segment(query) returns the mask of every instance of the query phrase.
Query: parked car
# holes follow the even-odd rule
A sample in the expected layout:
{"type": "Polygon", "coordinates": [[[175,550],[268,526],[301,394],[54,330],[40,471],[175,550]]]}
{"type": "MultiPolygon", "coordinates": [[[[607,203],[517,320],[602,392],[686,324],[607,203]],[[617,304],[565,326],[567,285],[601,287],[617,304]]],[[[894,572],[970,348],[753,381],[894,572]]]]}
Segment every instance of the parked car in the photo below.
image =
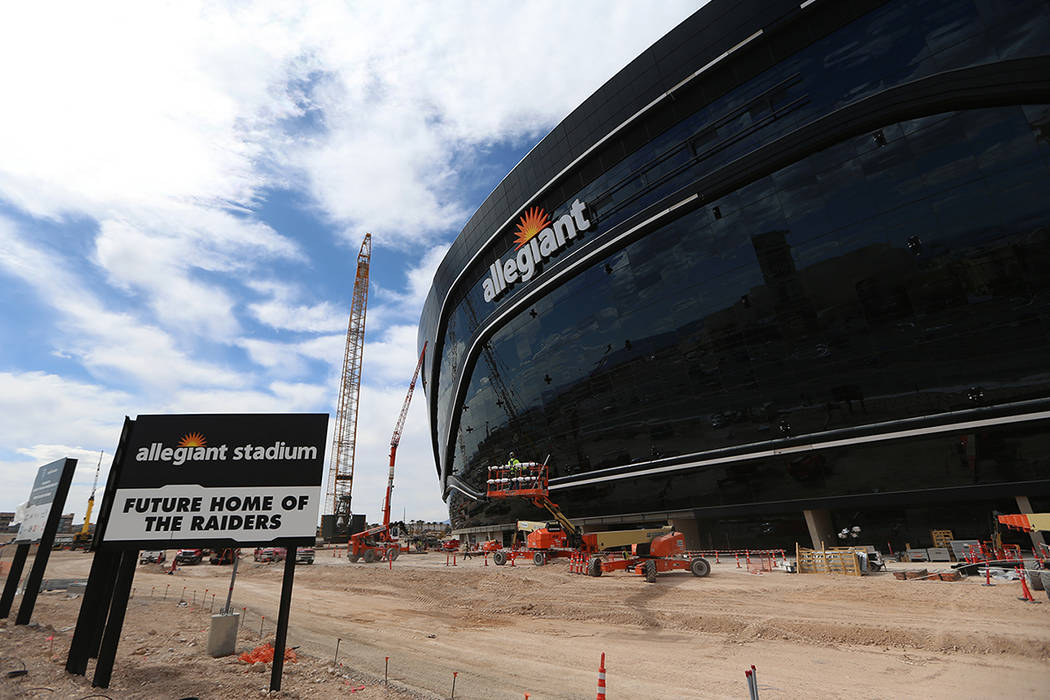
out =
{"type": "Polygon", "coordinates": [[[254,560],[257,562],[278,562],[284,560],[286,556],[286,549],[278,547],[260,547],[255,549],[254,554],[254,560]]]}
{"type": "Polygon", "coordinates": [[[156,563],[163,563],[166,558],[166,552],[163,550],[144,550],[140,552],[139,559],[139,564],[156,563]]]}
{"type": "Polygon", "coordinates": [[[175,562],[179,564],[196,564],[200,563],[203,557],[203,551],[200,549],[179,549],[175,557],[175,562]]]}
{"type": "Polygon", "coordinates": [[[296,564],[313,564],[315,557],[315,550],[311,547],[298,547],[296,554],[296,564]]]}
{"type": "Polygon", "coordinates": [[[240,549],[225,548],[213,550],[208,562],[214,565],[227,564],[232,564],[235,559],[239,558],[240,554],[240,549]]]}

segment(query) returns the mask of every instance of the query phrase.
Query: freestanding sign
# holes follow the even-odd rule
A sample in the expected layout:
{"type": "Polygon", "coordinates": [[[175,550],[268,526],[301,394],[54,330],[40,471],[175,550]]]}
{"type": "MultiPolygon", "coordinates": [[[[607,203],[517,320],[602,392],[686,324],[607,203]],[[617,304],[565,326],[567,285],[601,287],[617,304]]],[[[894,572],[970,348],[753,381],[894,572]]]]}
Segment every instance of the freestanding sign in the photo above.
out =
{"type": "Polygon", "coordinates": [[[0,602],[0,617],[8,617],[13,599],[31,544],[40,543],[27,581],[15,625],[29,623],[62,511],[77,462],[76,459],[65,458],[50,463],[39,468],[24,513],[22,523],[14,541],[17,547],[0,602]]]}
{"type": "Polygon", "coordinates": [[[196,546],[200,544],[263,545],[279,540],[287,544],[313,545],[321,496],[328,414],[296,414],[292,415],[213,415],[139,416],[135,424],[120,471],[109,516],[103,533],[102,548],[148,548],[196,546]]]}
{"type": "Polygon", "coordinates": [[[44,532],[47,521],[60,486],[66,460],[58,460],[39,468],[24,511],[24,516],[14,542],[18,544],[40,542],[44,532]]]}
{"type": "Polygon", "coordinates": [[[143,415],[134,420],[126,419],[100,509],[94,546],[96,552],[66,664],[68,672],[84,675],[88,657],[98,656],[92,685],[108,688],[139,549],[209,546],[277,545],[292,548],[286,558],[270,687],[279,691],[295,562],[294,547],[314,544],[320,504],[328,414],[203,414],[199,415],[143,415]]]}

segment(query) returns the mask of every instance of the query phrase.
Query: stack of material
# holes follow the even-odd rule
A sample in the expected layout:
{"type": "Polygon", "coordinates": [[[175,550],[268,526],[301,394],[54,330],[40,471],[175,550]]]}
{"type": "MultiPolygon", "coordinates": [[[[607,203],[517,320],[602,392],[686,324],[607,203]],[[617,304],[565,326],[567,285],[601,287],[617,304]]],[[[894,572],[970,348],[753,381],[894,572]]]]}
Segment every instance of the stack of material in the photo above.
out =
{"type": "Polygon", "coordinates": [[[837,573],[861,577],[862,573],[859,552],[853,548],[838,548],[817,550],[809,549],[799,546],[796,542],[796,560],[799,573],[837,573]]]}

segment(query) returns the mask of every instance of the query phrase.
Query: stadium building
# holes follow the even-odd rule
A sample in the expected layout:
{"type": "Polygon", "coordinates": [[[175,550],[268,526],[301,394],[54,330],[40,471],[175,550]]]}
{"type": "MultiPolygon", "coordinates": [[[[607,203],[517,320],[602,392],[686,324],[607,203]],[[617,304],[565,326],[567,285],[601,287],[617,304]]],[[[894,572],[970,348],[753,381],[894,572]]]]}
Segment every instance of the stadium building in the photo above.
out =
{"type": "Polygon", "coordinates": [[[484,500],[487,465],[506,462],[508,452],[551,464],[551,498],[588,529],[670,521],[700,547],[728,547],[835,541],[835,532],[859,525],[866,544],[929,546],[932,529],[951,529],[957,537],[988,537],[995,512],[1050,511],[1050,3],[1045,1],[951,0],[713,0],[630,63],[560,123],[508,174],[467,223],[439,267],[421,318],[418,345],[428,344],[423,374],[437,472],[455,531],[479,538],[518,520],[542,517],[524,503],[484,500]]]}

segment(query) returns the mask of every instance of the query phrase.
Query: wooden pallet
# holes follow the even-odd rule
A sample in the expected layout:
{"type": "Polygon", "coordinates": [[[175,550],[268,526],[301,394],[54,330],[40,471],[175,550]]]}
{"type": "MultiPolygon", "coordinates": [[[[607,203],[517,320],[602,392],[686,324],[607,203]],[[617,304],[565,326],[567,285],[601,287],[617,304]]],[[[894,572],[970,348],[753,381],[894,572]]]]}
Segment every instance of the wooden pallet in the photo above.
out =
{"type": "Polygon", "coordinates": [[[796,543],[796,560],[798,573],[835,573],[854,576],[862,576],[859,556],[855,548],[835,548],[819,550],[815,550],[802,547],[796,543]]]}
{"type": "Polygon", "coordinates": [[[954,538],[951,530],[931,530],[931,537],[934,547],[939,548],[950,548],[950,543],[954,538]]]}

